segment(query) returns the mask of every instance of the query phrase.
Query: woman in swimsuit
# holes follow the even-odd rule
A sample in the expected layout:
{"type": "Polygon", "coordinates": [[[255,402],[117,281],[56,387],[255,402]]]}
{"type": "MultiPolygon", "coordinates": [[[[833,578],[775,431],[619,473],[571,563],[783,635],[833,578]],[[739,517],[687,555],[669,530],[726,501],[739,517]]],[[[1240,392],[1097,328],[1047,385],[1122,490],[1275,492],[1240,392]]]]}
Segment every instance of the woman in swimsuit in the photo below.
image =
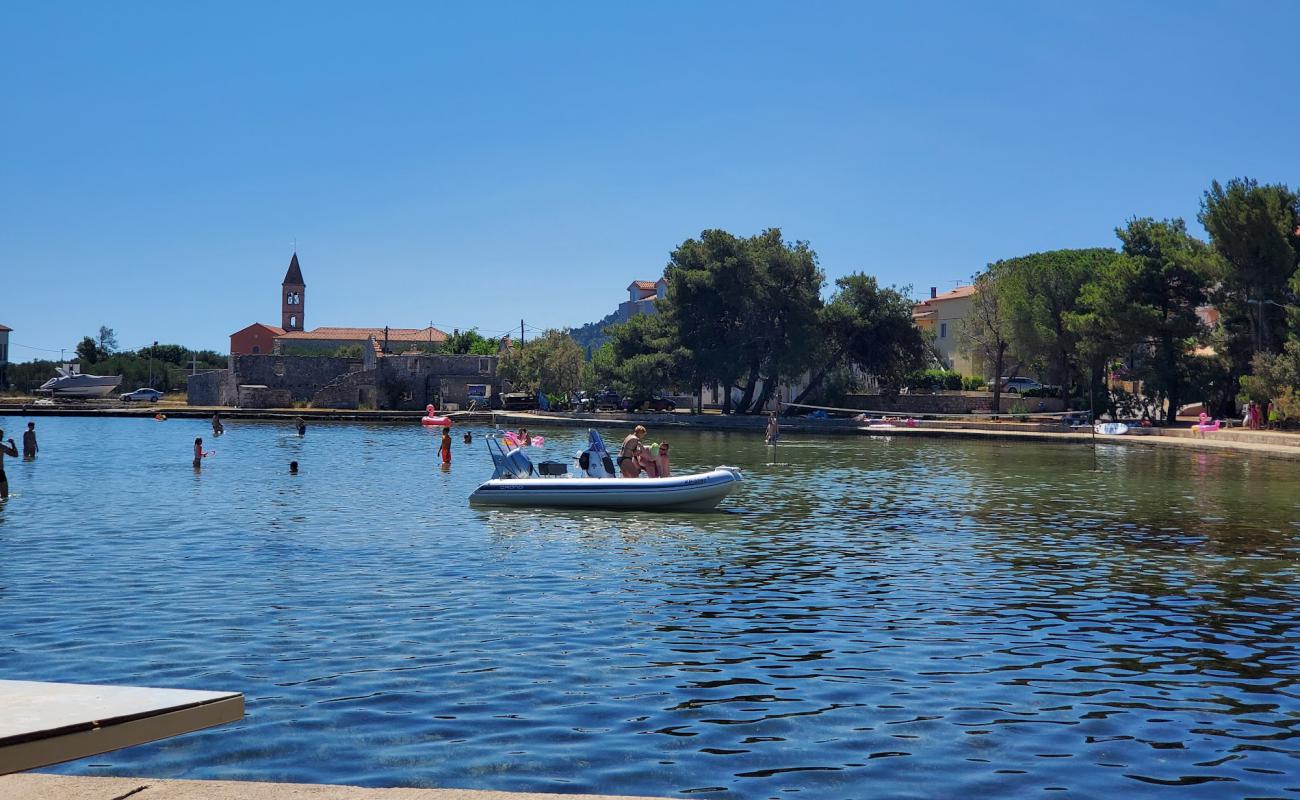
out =
{"type": "Polygon", "coordinates": [[[638,425],[633,432],[624,439],[620,448],[618,459],[618,464],[622,477],[629,478],[637,478],[640,473],[640,459],[643,449],[642,439],[647,432],[644,426],[638,425]]]}

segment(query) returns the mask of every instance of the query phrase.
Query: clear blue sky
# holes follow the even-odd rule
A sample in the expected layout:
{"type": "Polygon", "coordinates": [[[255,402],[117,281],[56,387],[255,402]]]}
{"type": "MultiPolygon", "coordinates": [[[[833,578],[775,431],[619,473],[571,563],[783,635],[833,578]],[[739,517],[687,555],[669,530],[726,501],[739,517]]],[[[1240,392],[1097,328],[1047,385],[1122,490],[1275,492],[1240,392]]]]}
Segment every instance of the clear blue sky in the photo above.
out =
{"type": "Polygon", "coordinates": [[[1201,193],[1211,179],[1241,175],[1300,184],[1300,90],[1295,82],[1300,3],[1217,3],[463,3],[10,3],[0,26],[0,320],[11,326],[14,361],[43,356],[108,323],[126,348],[158,340],[226,351],[228,334],[253,321],[278,322],[278,289],[295,237],[307,283],[307,325],[477,326],[484,332],[581,324],[611,312],[631,278],[656,278],[675,244],[711,226],[749,235],[771,225],[812,243],[829,278],[860,269],[921,292],[969,277],[989,261],[1049,248],[1114,244],[1112,229],[1131,215],[1183,216],[1193,225],[1201,193]]]}

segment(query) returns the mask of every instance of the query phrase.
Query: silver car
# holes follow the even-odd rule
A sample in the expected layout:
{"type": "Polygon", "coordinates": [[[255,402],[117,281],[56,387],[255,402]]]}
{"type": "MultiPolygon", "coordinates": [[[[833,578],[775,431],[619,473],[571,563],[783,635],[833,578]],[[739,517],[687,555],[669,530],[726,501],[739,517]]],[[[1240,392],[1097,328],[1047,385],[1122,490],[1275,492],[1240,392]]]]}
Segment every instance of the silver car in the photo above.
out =
{"type": "Polygon", "coordinates": [[[120,400],[124,402],[140,401],[149,402],[156,402],[163,397],[164,392],[149,388],[140,388],[131,392],[120,395],[120,400]]]}

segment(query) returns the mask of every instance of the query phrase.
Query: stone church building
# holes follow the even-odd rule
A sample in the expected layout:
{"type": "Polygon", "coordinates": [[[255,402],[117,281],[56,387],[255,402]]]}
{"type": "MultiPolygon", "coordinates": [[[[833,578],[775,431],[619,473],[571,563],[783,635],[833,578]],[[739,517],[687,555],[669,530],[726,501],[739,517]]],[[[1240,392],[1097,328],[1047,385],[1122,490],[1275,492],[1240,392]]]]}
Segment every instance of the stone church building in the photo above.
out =
{"type": "Polygon", "coordinates": [[[188,404],[249,407],[288,407],[298,402],[324,408],[424,409],[426,405],[467,407],[471,402],[491,406],[502,391],[495,356],[447,355],[432,352],[449,337],[437,328],[347,327],[319,327],[308,331],[305,326],[306,285],[296,251],[292,256],[280,289],[281,325],[255,322],[230,335],[229,368],[189,379],[188,404]]]}

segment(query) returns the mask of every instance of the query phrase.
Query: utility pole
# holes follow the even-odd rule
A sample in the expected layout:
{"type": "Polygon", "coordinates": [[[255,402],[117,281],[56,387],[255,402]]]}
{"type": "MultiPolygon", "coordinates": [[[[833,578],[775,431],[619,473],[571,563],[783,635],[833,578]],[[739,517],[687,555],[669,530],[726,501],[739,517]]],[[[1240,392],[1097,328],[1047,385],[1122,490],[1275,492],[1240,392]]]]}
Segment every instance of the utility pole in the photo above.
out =
{"type": "Polygon", "coordinates": [[[521,319],[520,324],[520,340],[521,346],[524,342],[524,321],[525,320],[521,319]]]}
{"type": "Polygon", "coordinates": [[[150,349],[149,370],[149,388],[153,388],[154,381],[153,378],[153,366],[154,350],[157,345],[157,341],[154,341],[150,349]]]}

